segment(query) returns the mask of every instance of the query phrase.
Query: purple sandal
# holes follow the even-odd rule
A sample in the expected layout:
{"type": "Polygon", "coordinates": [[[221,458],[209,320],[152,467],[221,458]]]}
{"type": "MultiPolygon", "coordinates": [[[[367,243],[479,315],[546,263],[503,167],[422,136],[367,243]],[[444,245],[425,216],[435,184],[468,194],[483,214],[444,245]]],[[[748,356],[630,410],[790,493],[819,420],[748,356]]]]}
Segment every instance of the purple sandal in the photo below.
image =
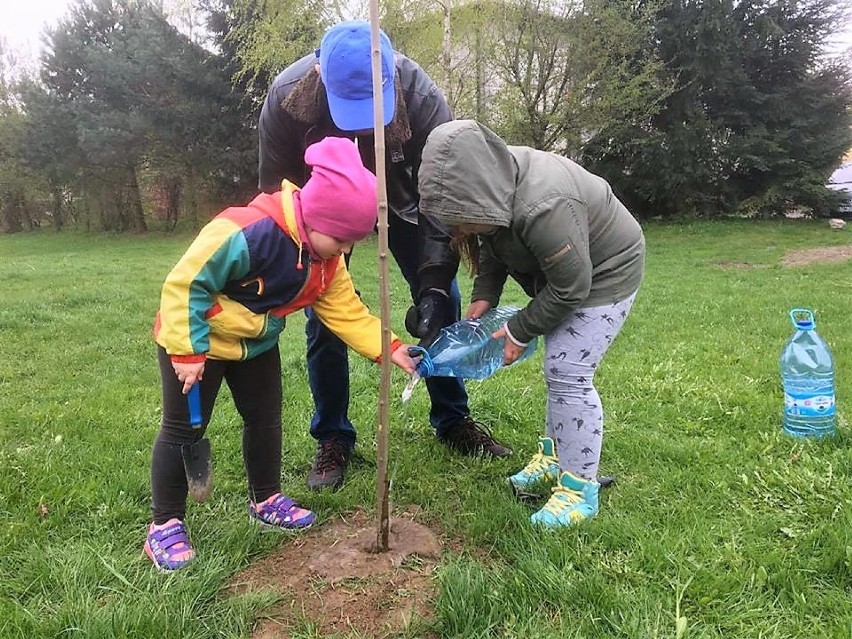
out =
{"type": "Polygon", "coordinates": [[[151,524],[143,547],[144,551],[152,561],[157,569],[164,572],[170,572],[180,568],[193,559],[195,555],[194,550],[190,544],[185,524],[179,519],[173,518],[161,525],[151,524]]]}
{"type": "Polygon", "coordinates": [[[298,507],[294,500],[280,493],[276,493],[264,501],[257,504],[250,502],[249,509],[250,516],[256,521],[265,525],[280,528],[294,530],[307,528],[314,523],[316,516],[312,511],[298,507]]]}

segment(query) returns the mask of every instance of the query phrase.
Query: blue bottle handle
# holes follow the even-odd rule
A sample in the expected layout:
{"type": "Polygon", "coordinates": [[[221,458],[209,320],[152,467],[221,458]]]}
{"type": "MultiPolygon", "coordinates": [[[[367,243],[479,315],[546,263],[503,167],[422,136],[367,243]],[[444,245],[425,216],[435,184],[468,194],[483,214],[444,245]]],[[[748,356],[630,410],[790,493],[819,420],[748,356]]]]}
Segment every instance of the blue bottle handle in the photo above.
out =
{"type": "Polygon", "coordinates": [[[203,420],[201,409],[200,388],[199,384],[195,383],[191,388],[187,396],[190,418],[190,424],[196,429],[201,427],[203,420]]]}
{"type": "Polygon", "coordinates": [[[815,321],[814,316],[811,310],[803,308],[793,308],[789,313],[794,328],[801,330],[813,330],[815,327],[815,321]],[[797,316],[805,316],[797,320],[797,316]]]}

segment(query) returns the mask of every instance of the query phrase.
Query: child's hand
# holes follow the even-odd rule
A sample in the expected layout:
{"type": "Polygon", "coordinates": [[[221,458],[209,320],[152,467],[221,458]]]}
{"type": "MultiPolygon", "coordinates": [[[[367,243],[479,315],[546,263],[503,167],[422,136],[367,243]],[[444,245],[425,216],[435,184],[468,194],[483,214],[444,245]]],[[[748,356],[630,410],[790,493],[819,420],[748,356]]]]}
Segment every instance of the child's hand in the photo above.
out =
{"type": "Polygon", "coordinates": [[[403,344],[392,353],[391,358],[392,362],[410,375],[413,374],[416,366],[416,362],[408,353],[408,349],[412,346],[407,344],[403,344]]]}
{"type": "Polygon", "coordinates": [[[204,367],[204,362],[194,363],[183,363],[171,362],[178,380],[184,383],[182,393],[186,395],[194,384],[202,380],[204,367]]]}
{"type": "Polygon", "coordinates": [[[505,326],[499,329],[492,334],[493,339],[497,339],[504,338],[503,365],[508,366],[517,360],[524,353],[524,347],[517,345],[508,337],[505,326]]]}
{"type": "Polygon", "coordinates": [[[478,319],[489,310],[490,310],[492,306],[490,302],[483,300],[478,300],[471,303],[468,308],[465,315],[465,319],[478,319]]]}

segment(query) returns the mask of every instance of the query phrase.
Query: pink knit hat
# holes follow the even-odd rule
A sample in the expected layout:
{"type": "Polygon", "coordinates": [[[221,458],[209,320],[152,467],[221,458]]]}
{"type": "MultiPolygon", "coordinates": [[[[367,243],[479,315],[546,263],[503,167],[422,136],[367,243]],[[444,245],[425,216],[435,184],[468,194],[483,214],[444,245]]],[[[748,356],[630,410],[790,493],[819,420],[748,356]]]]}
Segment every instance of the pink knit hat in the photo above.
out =
{"type": "Polygon", "coordinates": [[[328,137],[308,147],[305,153],[305,162],[312,167],[312,173],[300,193],[301,214],[305,225],[318,232],[346,242],[356,242],[362,240],[374,230],[377,220],[376,177],[363,165],[358,149],[354,142],[346,138],[328,137]]]}

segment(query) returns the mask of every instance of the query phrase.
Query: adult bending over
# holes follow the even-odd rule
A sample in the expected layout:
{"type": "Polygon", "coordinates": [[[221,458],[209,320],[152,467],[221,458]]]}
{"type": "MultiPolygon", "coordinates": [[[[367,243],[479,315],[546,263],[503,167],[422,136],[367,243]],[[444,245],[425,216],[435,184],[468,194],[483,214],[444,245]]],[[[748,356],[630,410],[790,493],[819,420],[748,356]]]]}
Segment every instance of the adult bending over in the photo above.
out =
{"type": "MultiPolygon", "coordinates": [[[[423,144],[433,128],[452,119],[450,109],[436,85],[416,63],[392,49],[391,41],[381,32],[381,55],[386,147],[386,171],[389,210],[389,248],[409,286],[414,304],[406,317],[406,328],[425,343],[431,342],[442,327],[460,319],[460,295],[455,276],[459,262],[446,230],[420,213],[417,175],[423,144]]],[[[339,23],[325,33],[318,51],[305,56],[279,73],[270,88],[259,119],[259,187],[266,192],[275,192],[285,178],[300,186],[309,175],[302,156],[308,144],[329,136],[355,138],[365,165],[375,172],[370,27],[365,21],[339,23]]],[[[357,436],[348,415],[349,393],[348,357],[345,345],[321,325],[314,313],[307,311],[307,369],[315,406],[309,432],[318,441],[317,454],[307,481],[311,489],[340,486],[357,436]]],[[[439,441],[466,455],[509,456],[511,451],[494,440],[486,428],[471,418],[464,382],[454,378],[433,378],[426,382],[431,401],[430,420],[439,441]]]]}

